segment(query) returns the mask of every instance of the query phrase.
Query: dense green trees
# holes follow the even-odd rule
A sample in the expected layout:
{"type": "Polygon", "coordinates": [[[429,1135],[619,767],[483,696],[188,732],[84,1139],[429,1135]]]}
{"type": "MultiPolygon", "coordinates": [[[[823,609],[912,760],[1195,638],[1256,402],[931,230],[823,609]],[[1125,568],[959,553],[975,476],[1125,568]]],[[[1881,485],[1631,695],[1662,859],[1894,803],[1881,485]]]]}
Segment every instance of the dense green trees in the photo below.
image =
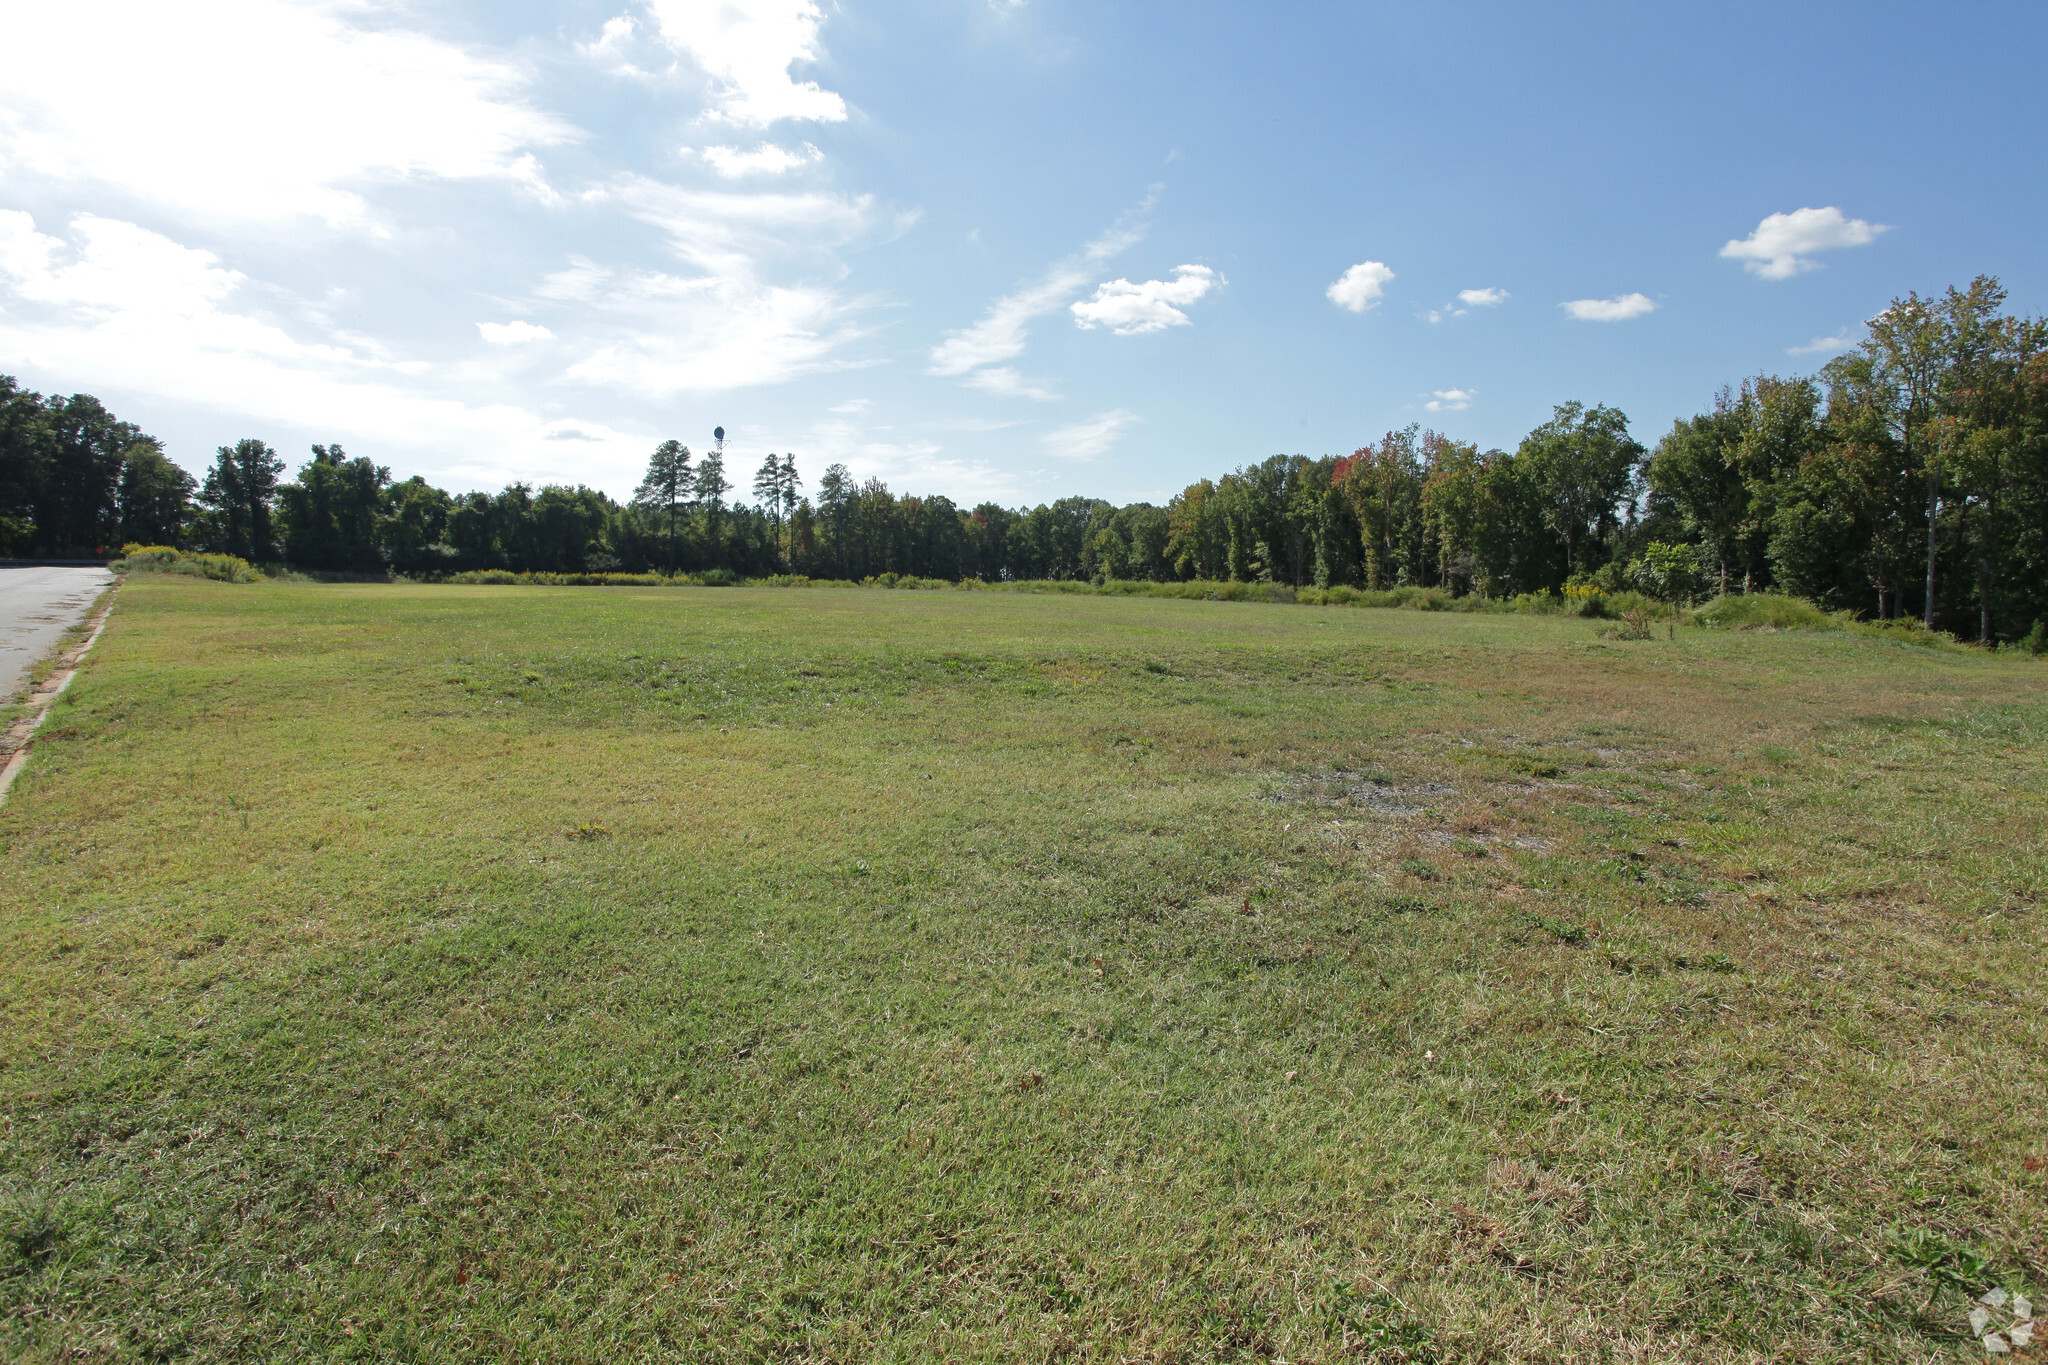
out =
{"type": "Polygon", "coordinates": [[[1298,585],[1431,586],[1494,597],[1556,591],[1570,584],[1676,593],[1777,589],[1883,617],[1903,615],[1984,640],[2017,638],[2048,613],[2048,323],[2007,315],[1999,282],[1985,277],[1931,299],[1908,294],[1872,320],[1864,340],[1813,377],[1752,376],[1644,450],[1617,409],[1568,401],[1510,451],[1488,450],[1410,425],[1338,459],[1279,455],[1189,485],[1162,506],[1073,497],[1027,509],[900,494],[834,463],[806,499],[792,454],[768,455],[752,479],[753,504],[730,501],[723,438],[699,461],[677,440],[659,444],[629,505],[585,487],[527,487],[453,495],[322,444],[288,482],[283,461],[258,439],[222,447],[200,487],[152,439],[84,395],[43,398],[0,376],[0,554],[87,555],[130,541],[177,543],[321,571],[431,575],[466,569],[786,572],[855,579],[892,573],[950,579],[1261,580],[1298,585]]]}
{"type": "Polygon", "coordinates": [[[159,516],[165,490],[161,448],[132,424],[118,420],[90,395],[44,396],[21,389],[12,377],[0,376],[0,554],[63,557],[93,556],[109,546],[118,547],[125,523],[150,524],[159,516]],[[130,464],[144,466],[131,474],[130,464]]]}

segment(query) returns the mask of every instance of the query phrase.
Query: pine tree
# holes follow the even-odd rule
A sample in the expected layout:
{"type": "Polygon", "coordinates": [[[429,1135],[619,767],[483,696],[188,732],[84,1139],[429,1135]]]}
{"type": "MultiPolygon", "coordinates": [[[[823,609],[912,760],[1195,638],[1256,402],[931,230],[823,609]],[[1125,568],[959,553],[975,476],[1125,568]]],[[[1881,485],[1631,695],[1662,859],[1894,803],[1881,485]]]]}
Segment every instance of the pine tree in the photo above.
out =
{"type": "Polygon", "coordinates": [[[677,559],[677,517],[694,494],[697,484],[691,468],[692,455],[688,448],[671,438],[658,446],[651,456],[646,475],[635,493],[635,502],[645,508],[663,514],[666,520],[668,548],[668,573],[675,574],[677,559]]]}

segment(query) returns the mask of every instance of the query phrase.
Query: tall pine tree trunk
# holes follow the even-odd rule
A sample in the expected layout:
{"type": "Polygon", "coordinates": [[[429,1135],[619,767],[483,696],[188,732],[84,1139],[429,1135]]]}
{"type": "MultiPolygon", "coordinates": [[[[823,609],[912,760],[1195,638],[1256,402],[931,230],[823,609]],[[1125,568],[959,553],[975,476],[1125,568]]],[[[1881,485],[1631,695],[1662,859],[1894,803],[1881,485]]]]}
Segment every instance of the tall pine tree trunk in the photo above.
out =
{"type": "Polygon", "coordinates": [[[1923,624],[1930,632],[1934,627],[1937,549],[1936,541],[1938,505],[1938,473],[1931,459],[1928,474],[1928,501],[1927,508],[1928,530],[1923,624]]]}

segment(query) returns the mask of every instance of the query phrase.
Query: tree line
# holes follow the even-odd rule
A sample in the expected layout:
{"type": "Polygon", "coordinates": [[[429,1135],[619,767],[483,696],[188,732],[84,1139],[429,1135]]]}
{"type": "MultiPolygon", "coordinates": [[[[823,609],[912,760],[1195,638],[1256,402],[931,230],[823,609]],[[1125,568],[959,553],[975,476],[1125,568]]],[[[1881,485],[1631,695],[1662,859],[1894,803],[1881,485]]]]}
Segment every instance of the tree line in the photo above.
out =
{"type": "Polygon", "coordinates": [[[465,570],[791,573],[828,578],[1231,580],[1382,589],[1411,584],[1486,596],[1641,587],[1672,593],[1780,590],[1882,619],[1910,615],[1963,636],[2012,640],[2048,614],[2048,323],[2008,314],[1999,281],[1982,276],[1965,288],[1895,300],[1819,375],[1747,378],[1646,448],[1616,408],[1567,402],[1508,452],[1409,426],[1340,458],[1279,455],[1188,486],[1162,506],[1073,497],[1027,509],[901,494],[834,463],[806,496],[792,455],[769,454],[751,479],[752,501],[734,496],[722,434],[700,455],[674,439],[659,445],[634,496],[624,504],[588,487],[512,485],[500,492],[453,494],[319,444],[289,481],[279,455],[258,439],[221,448],[202,481],[185,474],[152,438],[84,395],[41,397],[0,376],[0,555],[100,554],[126,541],[172,544],[319,571],[437,576],[465,570]]]}

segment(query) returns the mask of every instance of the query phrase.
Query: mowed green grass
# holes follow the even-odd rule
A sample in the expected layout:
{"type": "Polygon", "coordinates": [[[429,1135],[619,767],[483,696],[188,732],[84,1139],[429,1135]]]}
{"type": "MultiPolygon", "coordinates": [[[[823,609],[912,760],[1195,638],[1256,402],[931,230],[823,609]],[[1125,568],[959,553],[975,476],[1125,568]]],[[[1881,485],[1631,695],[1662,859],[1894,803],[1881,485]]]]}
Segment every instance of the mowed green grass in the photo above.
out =
{"type": "Polygon", "coordinates": [[[1971,1354],[1966,1299],[1895,1247],[1973,1248],[2013,1288],[2048,1279],[2048,1042],[2042,896],[2048,885],[2048,666],[1835,635],[1702,633],[1622,644],[1575,620],[1009,594],[237,585],[136,576],[0,819],[0,1355],[11,1360],[1226,1360],[1915,1361],[1971,1354]]]}

